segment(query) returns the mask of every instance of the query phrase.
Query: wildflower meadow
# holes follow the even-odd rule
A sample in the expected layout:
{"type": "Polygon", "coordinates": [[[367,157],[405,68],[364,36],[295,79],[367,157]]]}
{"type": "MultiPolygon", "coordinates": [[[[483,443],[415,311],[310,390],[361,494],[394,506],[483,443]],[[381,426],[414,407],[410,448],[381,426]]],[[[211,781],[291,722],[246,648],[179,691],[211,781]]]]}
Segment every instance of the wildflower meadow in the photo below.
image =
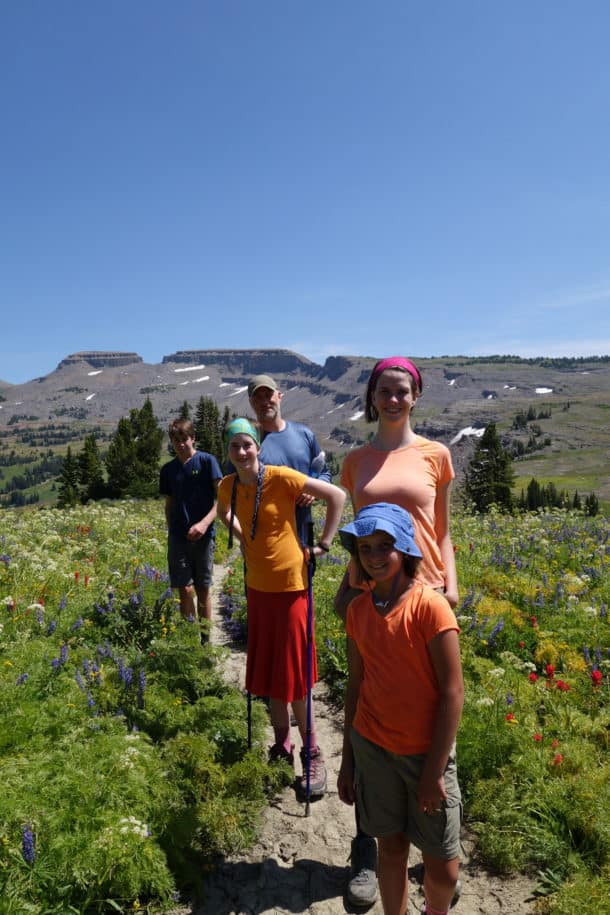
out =
{"type": "Polygon", "coordinates": [[[254,708],[254,732],[259,738],[256,751],[247,751],[246,705],[241,693],[224,685],[220,650],[200,644],[199,625],[181,619],[165,573],[165,526],[160,503],[130,501],[71,509],[0,513],[0,781],[0,913],[79,913],[121,911],[168,911],[184,892],[196,892],[198,880],[218,854],[241,849],[253,840],[258,816],[276,777],[267,766],[261,751],[262,710],[254,708]]]}
{"type": "MultiPolygon", "coordinates": [[[[245,848],[254,838],[259,813],[278,781],[264,761],[263,704],[254,702],[255,749],[247,751],[245,697],[223,683],[221,650],[200,645],[198,624],[181,619],[165,576],[165,531],[160,503],[129,501],[68,509],[0,513],[0,689],[2,794],[0,798],[0,913],[168,911],[181,893],[196,891],[198,878],[220,854],[245,848]]],[[[551,915],[610,911],[610,633],[609,520],[560,511],[518,515],[456,516],[453,526],[461,594],[459,618],[467,698],[457,744],[467,826],[476,836],[483,861],[503,873],[525,870],[539,875],[539,912],[551,915]]],[[[345,556],[338,545],[318,563],[315,582],[319,668],[337,702],[337,716],[347,669],[342,626],[332,611],[332,598],[344,572],[345,556]]],[[[227,628],[237,640],[246,632],[241,561],[230,556],[221,599],[227,628]]],[[[218,558],[227,557],[223,534],[218,558]]]]}

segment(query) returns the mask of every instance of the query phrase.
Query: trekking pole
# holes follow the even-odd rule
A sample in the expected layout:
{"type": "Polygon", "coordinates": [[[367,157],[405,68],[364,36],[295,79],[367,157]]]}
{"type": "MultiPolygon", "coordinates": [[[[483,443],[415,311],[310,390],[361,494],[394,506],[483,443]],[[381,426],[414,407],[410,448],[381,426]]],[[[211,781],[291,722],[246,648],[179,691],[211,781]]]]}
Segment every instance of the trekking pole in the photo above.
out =
{"type": "Polygon", "coordinates": [[[311,751],[312,715],[312,689],[313,667],[313,578],[315,570],[314,539],[314,524],[311,520],[308,524],[308,545],[309,549],[308,570],[307,622],[307,689],[305,759],[306,765],[306,795],[305,816],[309,817],[310,813],[311,777],[311,751]]]}
{"type": "MultiPolygon", "coordinates": [[[[251,692],[247,689],[247,744],[249,752],[252,748],[252,699],[251,692]]],[[[245,556],[243,561],[244,579],[244,592],[246,600],[246,611],[247,609],[247,600],[248,596],[247,591],[247,583],[246,578],[247,572],[245,556]]]]}

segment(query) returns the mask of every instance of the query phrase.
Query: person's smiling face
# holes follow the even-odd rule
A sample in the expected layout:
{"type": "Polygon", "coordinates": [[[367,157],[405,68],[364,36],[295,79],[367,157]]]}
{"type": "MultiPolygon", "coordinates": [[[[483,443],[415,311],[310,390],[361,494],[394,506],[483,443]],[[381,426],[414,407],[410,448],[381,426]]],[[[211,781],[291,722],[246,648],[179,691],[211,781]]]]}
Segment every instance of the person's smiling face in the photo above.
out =
{"type": "Polygon", "coordinates": [[[368,577],[379,583],[390,581],[403,567],[403,554],[396,550],[394,538],[389,534],[378,530],[371,534],[357,539],[357,548],[359,561],[368,577]]]}
{"type": "Polygon", "coordinates": [[[229,457],[234,467],[239,471],[252,471],[258,466],[258,446],[252,437],[245,433],[240,433],[233,436],[229,444],[229,457]]]}
{"type": "Polygon", "coordinates": [[[381,373],[377,381],[372,397],[372,403],[380,418],[391,423],[402,421],[408,417],[416,401],[417,396],[414,391],[414,384],[410,375],[403,371],[395,369],[388,369],[381,373]]]}

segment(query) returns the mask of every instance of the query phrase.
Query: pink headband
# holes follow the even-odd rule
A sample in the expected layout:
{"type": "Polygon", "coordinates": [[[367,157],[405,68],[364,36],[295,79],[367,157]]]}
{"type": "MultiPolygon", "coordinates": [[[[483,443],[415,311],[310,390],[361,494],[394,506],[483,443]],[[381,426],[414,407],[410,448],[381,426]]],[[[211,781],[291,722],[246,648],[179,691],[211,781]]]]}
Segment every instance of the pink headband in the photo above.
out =
{"type": "Polygon", "coordinates": [[[372,385],[383,371],[394,368],[400,368],[406,370],[414,380],[420,393],[422,393],[423,385],[420,372],[412,361],[406,358],[398,356],[381,359],[374,367],[371,376],[370,382],[372,385]]]}

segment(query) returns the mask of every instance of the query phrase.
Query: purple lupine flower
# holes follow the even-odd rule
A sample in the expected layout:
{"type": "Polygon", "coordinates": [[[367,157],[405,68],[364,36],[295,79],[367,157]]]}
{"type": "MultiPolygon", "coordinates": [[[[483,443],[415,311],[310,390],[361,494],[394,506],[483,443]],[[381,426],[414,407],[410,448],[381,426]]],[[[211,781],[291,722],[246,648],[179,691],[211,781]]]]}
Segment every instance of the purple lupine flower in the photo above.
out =
{"type": "Polygon", "coordinates": [[[46,631],[47,636],[49,636],[53,634],[56,629],[57,625],[57,623],[55,620],[51,620],[49,624],[46,631]]]}
{"type": "Polygon", "coordinates": [[[91,708],[95,707],[95,702],[91,693],[89,692],[87,695],[87,703],[89,708],[91,708]]]}
{"type": "Polygon", "coordinates": [[[71,631],[75,631],[79,629],[83,626],[83,620],[80,616],[73,624],[71,627],[71,631]]]}
{"type": "Polygon", "coordinates": [[[67,604],[67,596],[64,595],[61,600],[59,604],[59,611],[64,610],[67,604]]]}
{"type": "Polygon", "coordinates": [[[139,708],[144,708],[144,695],[146,687],[146,676],[145,672],[142,667],[139,672],[138,679],[138,688],[137,703],[139,708]]]}
{"type": "Polygon", "coordinates": [[[86,687],[82,677],[79,671],[77,671],[75,675],[75,679],[77,683],[77,684],[82,691],[86,691],[86,687]]]}
{"type": "Polygon", "coordinates": [[[506,704],[510,706],[514,703],[514,698],[510,692],[509,691],[506,695],[506,704]]]}
{"type": "Polygon", "coordinates": [[[16,681],[16,685],[21,685],[28,681],[29,675],[27,672],[25,672],[19,676],[16,681]]]}
{"type": "Polygon", "coordinates": [[[6,554],[0,554],[0,562],[3,562],[8,567],[11,561],[11,557],[6,554]]]}
{"type": "Polygon", "coordinates": [[[65,664],[67,660],[69,651],[67,644],[62,644],[60,651],[60,660],[61,664],[65,664]]]}
{"type": "Polygon", "coordinates": [[[36,856],[35,847],[35,838],[30,826],[24,826],[22,833],[22,857],[27,864],[33,864],[36,856]]]}
{"type": "Polygon", "coordinates": [[[589,649],[586,645],[583,648],[583,655],[585,662],[589,665],[591,662],[591,658],[589,649]]]}
{"type": "Polygon", "coordinates": [[[40,626],[42,626],[44,622],[44,612],[41,608],[37,608],[36,611],[36,615],[37,621],[40,626]]]}

